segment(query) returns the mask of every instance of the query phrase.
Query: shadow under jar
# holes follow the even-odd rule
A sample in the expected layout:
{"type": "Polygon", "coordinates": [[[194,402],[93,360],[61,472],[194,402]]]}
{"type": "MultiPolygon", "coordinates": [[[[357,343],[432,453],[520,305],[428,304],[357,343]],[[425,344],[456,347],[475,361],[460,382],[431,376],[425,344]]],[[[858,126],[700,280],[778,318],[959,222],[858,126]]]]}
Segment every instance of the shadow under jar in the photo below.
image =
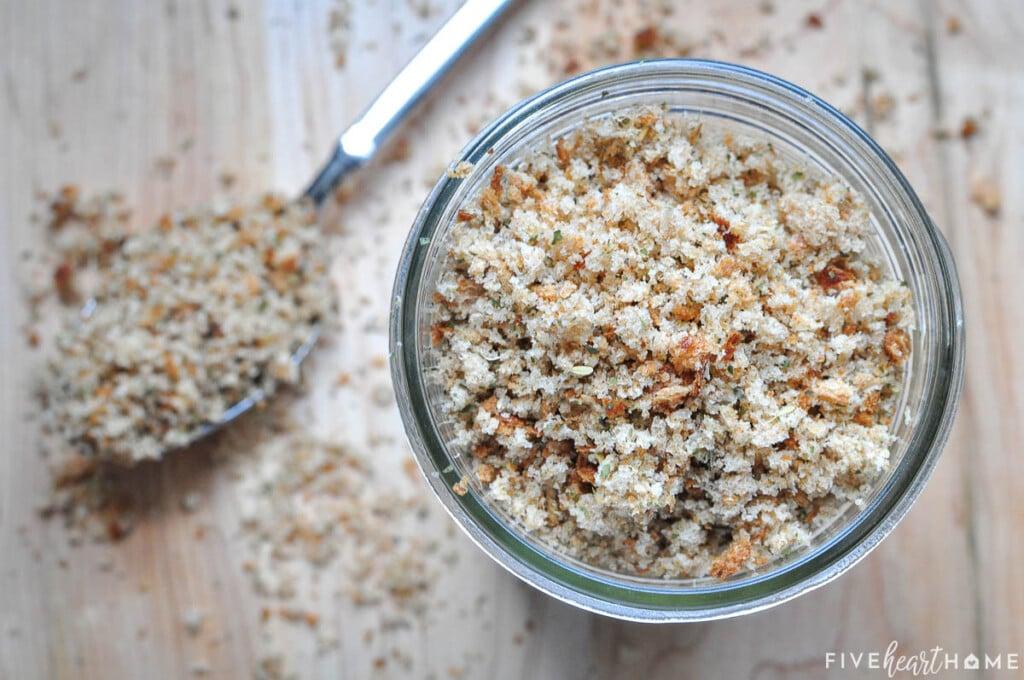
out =
{"type": "Polygon", "coordinates": [[[433,490],[453,518],[486,553],[518,577],[553,597],[588,610],[628,620],[672,622],[723,618],[768,608],[826,583],[850,568],[889,534],[919,496],[936,463],[951,429],[963,383],[964,329],[959,284],[950,251],[902,174],[874,141],[838,111],[806,91],[772,76],[740,66],[701,60],[655,60],[613,66],[573,78],[515,106],[478,135],[460,155],[474,167],[465,178],[443,176],[422,207],[406,243],[396,277],[390,326],[391,366],[399,407],[413,451],[433,490]],[[722,581],[712,578],[666,579],[617,574],[582,563],[526,531],[489,498],[474,476],[472,455],[448,446],[455,425],[441,404],[444,387],[436,377],[437,349],[431,345],[431,304],[458,211],[477,196],[498,165],[513,166],[533,149],[550,147],[551,141],[578,128],[583,121],[640,105],[663,106],[759,142],[768,142],[785,158],[828,177],[838,177],[861,196],[870,211],[871,234],[865,251],[886,274],[909,285],[915,317],[909,360],[903,365],[903,387],[891,421],[890,464],[860,506],[850,503],[804,547],[722,581]],[[460,495],[451,488],[466,476],[471,480],[468,492],[460,495]]]}

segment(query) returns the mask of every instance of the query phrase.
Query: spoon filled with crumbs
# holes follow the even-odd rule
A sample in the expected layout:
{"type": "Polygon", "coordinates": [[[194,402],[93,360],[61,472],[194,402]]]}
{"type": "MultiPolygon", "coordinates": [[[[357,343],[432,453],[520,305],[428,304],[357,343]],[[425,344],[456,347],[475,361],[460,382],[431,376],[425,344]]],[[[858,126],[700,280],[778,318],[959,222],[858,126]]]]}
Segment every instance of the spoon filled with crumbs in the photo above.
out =
{"type": "Polygon", "coordinates": [[[321,245],[316,211],[345,177],[368,162],[402,120],[487,27],[514,3],[510,0],[469,0],[452,16],[339,139],[331,157],[301,197],[293,201],[272,193],[222,209],[204,206],[161,217],[154,228],[127,237],[110,259],[95,297],[87,302],[79,318],[70,320],[56,339],[56,352],[49,365],[46,393],[52,425],[78,451],[129,465],[187,445],[225,425],[300,377],[300,365],[318,341],[321,326],[331,318],[336,304],[327,255],[321,245]]]}

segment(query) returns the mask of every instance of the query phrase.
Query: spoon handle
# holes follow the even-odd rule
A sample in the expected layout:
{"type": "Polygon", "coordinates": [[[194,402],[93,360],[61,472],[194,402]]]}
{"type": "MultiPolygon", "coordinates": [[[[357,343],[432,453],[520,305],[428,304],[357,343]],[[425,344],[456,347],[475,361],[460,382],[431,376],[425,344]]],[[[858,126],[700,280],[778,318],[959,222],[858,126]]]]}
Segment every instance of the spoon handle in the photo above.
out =
{"type": "Polygon", "coordinates": [[[344,176],[366,163],[399,123],[478,37],[482,35],[491,23],[514,4],[515,0],[467,0],[385,88],[353,124],[341,134],[331,157],[304,193],[318,205],[330,194],[344,176]]]}

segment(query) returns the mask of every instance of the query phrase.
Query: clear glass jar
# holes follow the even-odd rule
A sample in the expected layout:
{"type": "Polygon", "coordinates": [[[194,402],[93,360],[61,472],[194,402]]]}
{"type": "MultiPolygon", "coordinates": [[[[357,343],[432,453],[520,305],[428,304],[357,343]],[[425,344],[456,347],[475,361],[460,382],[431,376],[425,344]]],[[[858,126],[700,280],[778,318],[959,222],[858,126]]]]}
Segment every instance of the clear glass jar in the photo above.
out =
{"type": "Polygon", "coordinates": [[[515,106],[479,134],[462,152],[461,159],[475,165],[466,179],[442,177],[422,207],[406,243],[396,276],[391,321],[391,368],[399,406],[413,451],[434,492],[454,519],[487,554],[524,581],[553,596],[578,607],[624,619],[650,621],[693,621],[733,616],[773,606],[834,579],[858,561],[888,535],[920,495],[951,430],[962,386],[964,355],[964,327],[958,278],[949,249],[900,171],[875,142],[838,111],[806,91],[772,76],[740,66],[700,60],[655,60],[613,66],[576,77],[515,106]],[[722,582],[714,579],[662,580],[615,574],[582,564],[529,535],[487,500],[472,475],[471,462],[445,446],[450,426],[437,406],[440,387],[428,378],[433,364],[427,308],[443,263],[447,237],[459,207],[489,179],[495,166],[511,164],[527,150],[570,131],[586,118],[641,104],[669,106],[673,110],[694,113],[749,136],[771,142],[779,153],[845,180],[864,197],[871,211],[875,236],[867,251],[912,289],[916,322],[902,396],[890,428],[896,437],[889,472],[875,483],[873,494],[816,535],[810,546],[722,582]],[[474,480],[468,493],[458,496],[451,487],[465,475],[474,480]]]}

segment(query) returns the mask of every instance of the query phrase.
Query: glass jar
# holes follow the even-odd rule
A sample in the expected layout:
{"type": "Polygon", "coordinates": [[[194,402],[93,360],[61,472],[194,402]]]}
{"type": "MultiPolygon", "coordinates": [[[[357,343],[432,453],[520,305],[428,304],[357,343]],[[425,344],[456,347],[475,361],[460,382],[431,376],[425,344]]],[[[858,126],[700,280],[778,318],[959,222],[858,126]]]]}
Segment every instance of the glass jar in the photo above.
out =
{"type": "Polygon", "coordinates": [[[401,413],[414,454],[441,503],[478,546],[513,574],[550,595],[581,608],[624,619],[650,621],[690,621],[729,617],[770,607],[831,581],[856,563],[889,534],[919,496],[938,459],[952,426],[962,386],[964,358],[964,327],[958,278],[949,249],[900,171],[876,143],[840,112],[808,92],[772,76],[736,65],[700,60],[656,60],[623,64],[583,74],[518,104],[485,129],[464,150],[460,158],[475,165],[466,178],[441,177],[420,211],[405,246],[396,277],[390,327],[392,376],[401,413]],[[665,106],[716,121],[717,125],[772,144],[779,154],[843,179],[866,199],[875,233],[866,251],[912,290],[916,322],[902,393],[892,424],[891,466],[859,507],[851,504],[837,520],[814,536],[811,545],[724,581],[712,579],[665,580],[615,574],[578,562],[528,534],[485,498],[472,473],[471,462],[445,445],[451,425],[437,406],[441,386],[430,379],[432,358],[428,311],[457,211],[489,179],[495,166],[513,164],[525,151],[574,129],[585,119],[641,104],[665,106]],[[465,476],[473,480],[467,493],[459,496],[451,487],[465,476]]]}

